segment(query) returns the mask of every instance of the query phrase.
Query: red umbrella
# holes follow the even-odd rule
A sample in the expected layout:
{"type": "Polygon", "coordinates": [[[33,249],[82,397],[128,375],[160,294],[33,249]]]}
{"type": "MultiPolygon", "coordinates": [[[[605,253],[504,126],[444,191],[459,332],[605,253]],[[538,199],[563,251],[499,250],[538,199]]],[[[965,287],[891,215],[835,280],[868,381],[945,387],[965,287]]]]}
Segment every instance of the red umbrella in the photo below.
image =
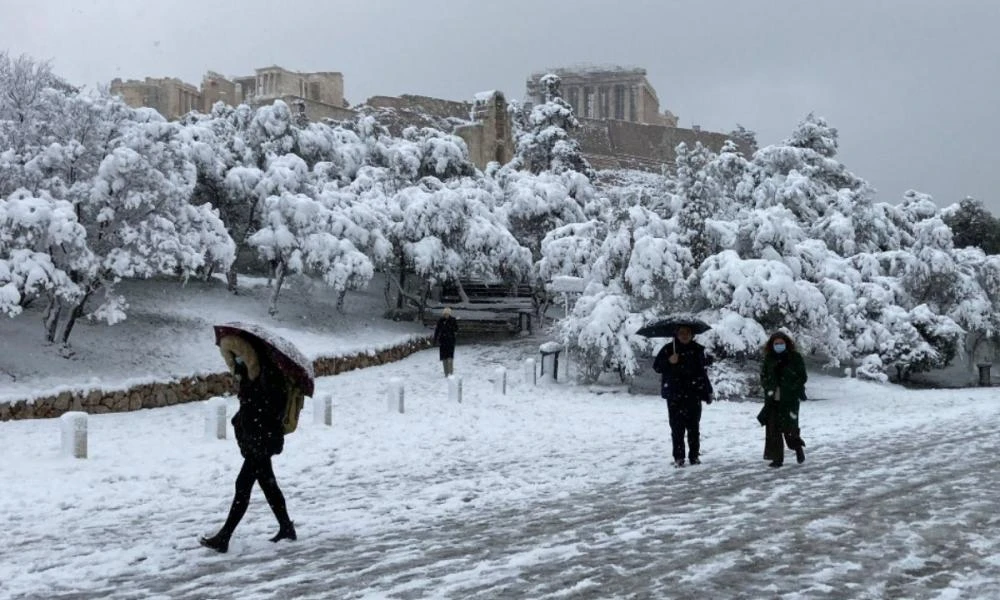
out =
{"type": "Polygon", "coordinates": [[[305,395],[311,397],[314,392],[314,373],[312,362],[303,355],[291,342],[277,334],[257,324],[241,322],[231,322],[214,326],[215,336],[215,342],[217,346],[223,336],[234,335],[247,339],[256,346],[264,350],[285,376],[293,379],[305,395]]]}

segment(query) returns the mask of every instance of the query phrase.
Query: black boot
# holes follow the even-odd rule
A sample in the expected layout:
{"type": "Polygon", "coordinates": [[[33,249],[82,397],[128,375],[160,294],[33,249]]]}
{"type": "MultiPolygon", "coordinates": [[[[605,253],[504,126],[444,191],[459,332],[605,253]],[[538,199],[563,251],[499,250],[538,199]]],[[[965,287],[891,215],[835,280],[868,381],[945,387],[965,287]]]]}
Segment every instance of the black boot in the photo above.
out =
{"type": "Polygon", "coordinates": [[[782,462],[776,461],[772,461],[768,466],[773,468],[777,468],[782,466],[783,464],[782,462]]]}
{"type": "Polygon", "coordinates": [[[208,538],[203,537],[199,539],[201,545],[221,553],[226,553],[228,550],[229,536],[220,533],[208,538]]]}
{"type": "Polygon", "coordinates": [[[297,540],[297,537],[293,522],[289,521],[287,524],[281,525],[277,534],[270,539],[271,542],[277,542],[283,539],[287,539],[292,541],[297,540]]]}
{"type": "Polygon", "coordinates": [[[796,458],[799,465],[805,461],[805,453],[803,448],[804,443],[796,448],[795,453],[796,451],[796,458]]]}

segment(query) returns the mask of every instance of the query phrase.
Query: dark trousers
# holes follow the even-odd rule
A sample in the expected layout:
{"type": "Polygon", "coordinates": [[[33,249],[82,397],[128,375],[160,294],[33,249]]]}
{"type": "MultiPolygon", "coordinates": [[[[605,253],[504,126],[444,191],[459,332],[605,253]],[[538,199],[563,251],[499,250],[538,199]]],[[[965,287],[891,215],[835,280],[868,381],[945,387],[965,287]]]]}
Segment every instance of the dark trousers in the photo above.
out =
{"type": "Polygon", "coordinates": [[[231,536],[247,510],[253,486],[255,482],[259,484],[271,509],[282,528],[290,523],[283,494],[278,486],[273,470],[270,457],[245,458],[235,483],[235,495],[226,522],[219,533],[227,538],[231,536]]]}
{"type": "Polygon", "coordinates": [[[700,450],[699,427],[701,412],[701,405],[699,401],[687,402],[674,402],[668,400],[668,407],[669,423],[671,431],[673,459],[682,461],[685,457],[685,433],[687,434],[688,452],[688,459],[698,459],[700,450]]]}
{"type": "Polygon", "coordinates": [[[804,446],[804,443],[800,436],[800,429],[797,428],[784,431],[778,426],[777,421],[776,411],[772,411],[765,426],[765,438],[764,459],[773,461],[779,463],[783,463],[784,459],[784,448],[785,444],[790,450],[796,450],[804,446]]]}

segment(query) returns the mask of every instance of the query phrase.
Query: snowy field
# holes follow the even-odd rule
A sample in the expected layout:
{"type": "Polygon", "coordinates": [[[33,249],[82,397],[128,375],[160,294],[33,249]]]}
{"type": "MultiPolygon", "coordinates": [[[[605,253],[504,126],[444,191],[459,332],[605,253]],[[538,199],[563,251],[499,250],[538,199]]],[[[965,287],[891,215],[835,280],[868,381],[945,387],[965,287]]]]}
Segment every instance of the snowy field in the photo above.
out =
{"type": "Polygon", "coordinates": [[[393,364],[320,379],[316,393],[334,398],[334,427],[314,424],[308,403],[299,430],[290,436],[274,465],[300,536],[298,542],[270,544],[276,525],[258,489],[226,556],[198,547],[197,536],[214,532],[225,517],[240,459],[231,431],[224,442],[203,437],[204,403],[90,417],[90,459],[78,460],[60,457],[58,419],[0,423],[5,458],[0,463],[0,513],[6,517],[0,550],[0,598],[788,598],[1000,598],[1000,474],[995,467],[1000,438],[1000,402],[991,390],[909,391],[893,386],[814,376],[801,414],[808,461],[770,470],[762,459],[763,432],[754,419],[756,403],[714,403],[703,412],[703,465],[677,470],[670,467],[669,435],[663,401],[603,388],[547,383],[534,387],[521,382],[520,364],[537,353],[537,338],[504,344],[459,347],[455,372],[464,378],[463,403],[452,402],[434,349],[393,364]],[[406,381],[405,414],[390,412],[381,390],[393,376],[406,381]],[[499,395],[489,380],[498,364],[510,369],[508,395],[499,395]]]}
{"type": "Polygon", "coordinates": [[[44,344],[41,307],[36,305],[17,318],[0,318],[0,402],[46,395],[67,388],[89,387],[118,389],[150,381],[165,381],[175,377],[225,371],[211,328],[215,324],[237,320],[262,323],[291,340],[309,357],[344,355],[398,344],[413,336],[427,336],[432,332],[418,324],[383,320],[384,303],[380,277],[366,291],[347,294],[345,314],[336,312],[334,295],[321,287],[305,288],[301,280],[289,280],[275,317],[267,315],[267,280],[241,275],[239,296],[227,292],[223,277],[205,281],[192,279],[183,285],[176,280],[123,281],[118,287],[129,303],[128,319],[113,326],[81,319],[71,335],[72,357],[64,357],[57,346],[44,344]]]}

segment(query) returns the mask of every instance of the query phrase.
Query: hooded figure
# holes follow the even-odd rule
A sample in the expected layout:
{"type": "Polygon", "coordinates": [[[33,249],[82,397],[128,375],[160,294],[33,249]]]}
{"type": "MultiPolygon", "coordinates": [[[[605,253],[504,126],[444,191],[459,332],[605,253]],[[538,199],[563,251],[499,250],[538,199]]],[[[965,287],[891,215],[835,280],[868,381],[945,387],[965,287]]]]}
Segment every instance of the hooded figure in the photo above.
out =
{"type": "Polygon", "coordinates": [[[661,395],[667,402],[674,463],[675,467],[684,467],[685,449],[684,438],[687,433],[688,450],[687,457],[690,464],[695,465],[700,464],[700,432],[701,402],[711,403],[713,390],[707,372],[708,361],[703,346],[693,341],[693,333],[689,327],[678,327],[672,343],[664,346],[654,359],[653,370],[661,374],[661,395]]]}
{"type": "Polygon", "coordinates": [[[439,357],[442,362],[445,376],[447,377],[453,373],[453,363],[457,332],[457,321],[452,315],[452,311],[450,307],[446,307],[443,312],[443,316],[438,320],[433,337],[433,342],[439,346],[439,357]]]}
{"type": "Polygon", "coordinates": [[[284,438],[283,419],[287,397],[284,378],[279,369],[248,341],[242,337],[230,335],[219,340],[220,349],[235,378],[240,406],[231,421],[238,446],[244,461],[235,483],[235,493],[226,522],[215,536],[199,539],[202,545],[222,553],[227,552],[230,538],[247,510],[254,482],[258,483],[279,524],[279,531],[270,541],[275,542],[285,539],[293,540],[297,539],[293,523],[288,516],[284,497],[277,483],[271,462],[271,456],[282,453],[284,438]]]}
{"type": "Polygon", "coordinates": [[[761,370],[761,386],[764,392],[764,405],[756,418],[765,428],[765,440],[764,459],[772,461],[769,467],[781,467],[784,460],[784,445],[795,451],[798,464],[805,461],[805,444],[800,435],[799,418],[800,399],[804,398],[807,375],[804,361],[791,338],[782,332],[777,332],[771,335],[764,349],[764,357],[761,370]]]}

